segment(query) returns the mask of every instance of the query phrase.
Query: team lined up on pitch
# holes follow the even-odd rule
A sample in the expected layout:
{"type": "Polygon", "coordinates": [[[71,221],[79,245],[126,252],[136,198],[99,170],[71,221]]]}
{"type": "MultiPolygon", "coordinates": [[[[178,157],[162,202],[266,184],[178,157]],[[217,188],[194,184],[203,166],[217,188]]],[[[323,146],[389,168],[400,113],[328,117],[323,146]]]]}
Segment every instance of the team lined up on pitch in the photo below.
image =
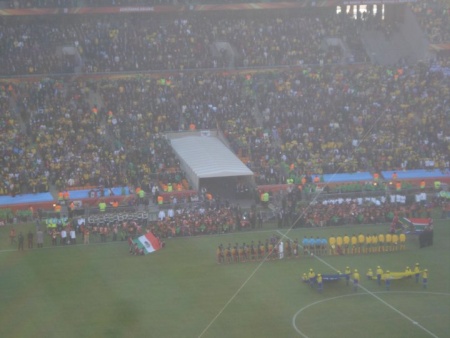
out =
{"type": "Polygon", "coordinates": [[[216,250],[217,263],[234,263],[252,261],[267,259],[278,259],[298,257],[299,255],[299,241],[296,239],[292,241],[288,239],[284,243],[278,236],[274,235],[269,240],[269,238],[264,241],[259,240],[257,243],[253,241],[249,243],[244,242],[240,244],[236,242],[233,246],[230,242],[226,247],[221,243],[216,250]]]}
{"type": "Polygon", "coordinates": [[[302,251],[304,256],[319,255],[317,256],[330,255],[343,255],[364,254],[386,252],[391,252],[406,249],[406,235],[402,233],[398,234],[384,233],[368,235],[360,234],[357,235],[332,236],[328,238],[310,237],[304,237],[300,245],[298,239],[292,240],[288,239],[284,241],[278,236],[274,235],[264,241],[258,240],[258,242],[252,241],[249,243],[244,242],[240,245],[239,243],[224,245],[220,243],[216,250],[217,263],[234,263],[270,259],[298,258],[302,251]]]}
{"type": "MultiPolygon", "coordinates": [[[[328,240],[328,253],[332,255],[377,253],[382,252],[388,252],[402,250],[406,250],[406,235],[403,233],[398,234],[394,233],[366,234],[368,235],[361,234],[349,236],[348,235],[340,236],[331,236],[328,240]]],[[[312,250],[317,250],[317,240],[312,243],[303,244],[303,247],[307,249],[311,252],[315,252],[312,250]]]]}
{"type": "MultiPolygon", "coordinates": [[[[422,285],[423,289],[427,289],[428,285],[428,269],[422,269],[417,262],[412,270],[408,265],[404,271],[392,271],[388,270],[384,271],[379,265],[374,271],[370,267],[366,274],[367,280],[376,280],[378,285],[378,286],[385,285],[386,291],[390,290],[392,281],[402,279],[408,278],[412,279],[414,277],[416,284],[419,284],[420,278],[422,276],[422,285]]],[[[322,294],[324,287],[324,282],[337,281],[344,278],[348,287],[352,282],[353,286],[353,289],[356,293],[360,284],[360,274],[357,269],[352,270],[348,265],[343,272],[338,270],[328,274],[316,273],[311,267],[307,273],[303,273],[301,277],[301,281],[307,284],[312,288],[317,288],[318,292],[322,294]]]]}

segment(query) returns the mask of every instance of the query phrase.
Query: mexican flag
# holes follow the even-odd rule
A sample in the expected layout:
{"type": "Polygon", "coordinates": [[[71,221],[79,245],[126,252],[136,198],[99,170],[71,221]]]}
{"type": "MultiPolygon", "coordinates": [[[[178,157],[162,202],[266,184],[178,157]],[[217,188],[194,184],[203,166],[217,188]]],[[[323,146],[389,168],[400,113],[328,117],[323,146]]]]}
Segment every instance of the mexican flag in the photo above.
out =
{"type": "Polygon", "coordinates": [[[134,244],[135,242],[139,248],[144,250],[144,253],[147,254],[151,253],[160,249],[161,248],[160,241],[150,232],[133,240],[134,244]]]}

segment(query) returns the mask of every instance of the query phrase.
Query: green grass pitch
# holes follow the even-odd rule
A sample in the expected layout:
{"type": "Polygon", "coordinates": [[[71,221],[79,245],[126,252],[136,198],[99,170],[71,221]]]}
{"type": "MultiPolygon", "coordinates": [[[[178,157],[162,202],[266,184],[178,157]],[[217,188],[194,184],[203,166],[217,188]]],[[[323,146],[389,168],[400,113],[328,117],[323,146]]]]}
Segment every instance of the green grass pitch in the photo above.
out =
{"type": "MultiPolygon", "coordinates": [[[[406,251],[359,255],[314,257],[217,265],[215,254],[218,244],[264,240],[274,234],[286,234],[289,238],[301,240],[305,235],[327,237],[333,234],[373,233],[386,232],[389,226],[350,226],[320,229],[278,230],[267,224],[262,231],[198,237],[168,239],[163,250],[143,257],[129,256],[127,242],[81,244],[63,247],[51,247],[48,240],[43,248],[18,252],[16,246],[11,246],[8,239],[9,225],[0,229],[0,337],[10,338],[37,337],[54,338],[68,337],[253,337],[435,337],[448,337],[450,330],[450,220],[435,221],[435,245],[420,249],[416,237],[408,237],[406,251]],[[389,292],[372,281],[364,280],[367,269],[380,265],[386,270],[401,271],[408,265],[413,267],[416,262],[429,269],[429,283],[426,291],[412,279],[394,280],[389,292]],[[311,268],[320,273],[334,273],[333,269],[345,270],[346,265],[360,270],[362,277],[361,287],[356,293],[342,281],[326,283],[322,294],[300,282],[300,275],[311,268]]],[[[34,225],[18,225],[17,229],[26,233],[34,225]]]]}

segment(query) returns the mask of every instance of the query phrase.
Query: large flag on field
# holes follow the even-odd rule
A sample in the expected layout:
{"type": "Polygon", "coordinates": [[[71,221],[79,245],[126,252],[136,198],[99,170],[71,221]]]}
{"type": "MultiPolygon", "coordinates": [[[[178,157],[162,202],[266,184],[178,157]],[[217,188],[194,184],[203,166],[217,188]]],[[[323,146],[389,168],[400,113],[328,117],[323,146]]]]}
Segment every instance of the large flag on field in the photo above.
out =
{"type": "MultiPolygon", "coordinates": [[[[389,279],[394,280],[412,277],[413,276],[417,273],[413,271],[405,272],[407,271],[402,271],[404,272],[395,272],[385,273],[381,275],[381,280],[384,280],[389,279]]],[[[423,272],[420,269],[418,273],[420,274],[423,272]]],[[[375,279],[376,279],[376,277],[372,278],[375,279]]]]}
{"type": "Polygon", "coordinates": [[[423,231],[427,228],[431,230],[433,222],[431,218],[401,218],[400,221],[406,228],[407,229],[407,233],[419,233],[423,231]]]}
{"type": "Polygon", "coordinates": [[[134,244],[135,242],[139,248],[144,250],[144,253],[147,254],[151,253],[160,249],[161,247],[160,241],[150,232],[133,240],[134,244]]]}

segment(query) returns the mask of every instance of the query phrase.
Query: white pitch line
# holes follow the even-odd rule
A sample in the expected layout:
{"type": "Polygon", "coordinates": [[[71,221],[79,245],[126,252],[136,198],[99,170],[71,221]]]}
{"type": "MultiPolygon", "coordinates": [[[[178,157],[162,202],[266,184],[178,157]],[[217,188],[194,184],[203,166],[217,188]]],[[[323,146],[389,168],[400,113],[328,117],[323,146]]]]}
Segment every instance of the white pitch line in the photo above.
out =
{"type": "MultiPolygon", "coordinates": [[[[299,314],[305,310],[311,307],[328,301],[332,301],[338,299],[346,297],[358,296],[362,296],[366,295],[371,296],[370,292],[365,294],[363,293],[354,293],[350,294],[342,295],[325,299],[322,299],[307,305],[302,308],[296,312],[292,319],[292,324],[294,328],[301,336],[305,338],[310,338],[306,334],[301,331],[296,325],[296,320],[299,314]]],[[[430,292],[400,291],[380,291],[374,293],[379,294],[393,294],[391,293],[400,294],[416,294],[437,295],[450,296],[449,293],[434,292],[430,292]]]]}
{"type": "Polygon", "coordinates": [[[268,256],[267,254],[264,259],[263,259],[249,276],[242,284],[238,289],[217,314],[210,322],[201,333],[198,337],[202,337],[209,328],[217,319],[240,292],[246,285],[259,269],[266,260],[268,256]]]}
{"type": "MultiPolygon", "coordinates": [[[[229,305],[236,297],[245,286],[267,260],[268,256],[269,258],[269,253],[266,253],[263,260],[257,265],[253,271],[249,276],[242,284],[238,289],[230,298],[216,315],[209,323],[199,335],[199,338],[203,336],[212,325],[220,316],[225,310],[229,305]]],[[[273,230],[263,230],[259,232],[273,232],[273,230]]]]}
{"type": "MultiPolygon", "coordinates": [[[[388,307],[392,310],[396,312],[403,317],[409,321],[414,325],[418,327],[431,336],[435,338],[439,338],[439,337],[417,322],[390,304],[388,303],[372,292],[358,283],[358,287],[360,288],[388,307]]],[[[339,270],[334,267],[321,258],[316,255],[314,255],[315,258],[332,269],[333,270],[337,272],[339,270]]],[[[290,238],[283,233],[281,231],[277,230],[278,233],[284,237],[291,240],[290,238]]],[[[301,245],[298,246],[302,247],[301,245]]]]}

